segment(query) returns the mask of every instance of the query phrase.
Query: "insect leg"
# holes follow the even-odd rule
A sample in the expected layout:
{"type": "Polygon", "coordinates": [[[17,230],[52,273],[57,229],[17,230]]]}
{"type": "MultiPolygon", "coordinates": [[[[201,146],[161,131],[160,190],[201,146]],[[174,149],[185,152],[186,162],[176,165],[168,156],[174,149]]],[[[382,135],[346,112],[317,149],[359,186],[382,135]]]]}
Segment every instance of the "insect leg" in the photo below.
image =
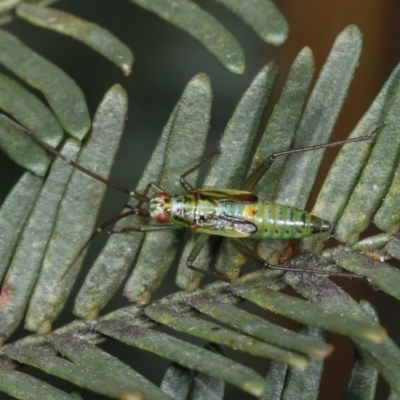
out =
{"type": "Polygon", "coordinates": [[[208,235],[204,234],[200,234],[197,239],[187,259],[186,264],[188,268],[192,270],[203,274],[212,276],[218,279],[226,282],[230,282],[230,280],[224,276],[214,272],[196,267],[193,264],[207,240],[208,239],[208,235]]]}
{"type": "Polygon", "coordinates": [[[195,190],[192,186],[186,179],[186,177],[198,169],[205,164],[211,161],[215,156],[219,155],[221,151],[219,145],[216,150],[215,150],[208,156],[200,162],[180,176],[180,183],[185,190],[186,192],[190,193],[194,191],[195,190]]]}
{"type": "Polygon", "coordinates": [[[104,231],[108,227],[112,225],[120,220],[129,216],[137,214],[139,210],[133,209],[113,217],[102,224],[96,228],[82,246],[79,251],[71,262],[67,267],[63,274],[61,279],[63,279],[68,273],[77,260],[83,252],[90,244],[95,238],[98,235],[104,231]]]}
{"type": "Polygon", "coordinates": [[[120,230],[116,231],[110,231],[111,234],[115,234],[133,232],[139,232],[144,233],[148,232],[165,230],[178,229],[182,229],[182,227],[171,224],[165,224],[161,225],[145,225],[135,228],[134,227],[130,228],[124,228],[120,230]]]}
{"type": "Polygon", "coordinates": [[[282,265],[272,265],[268,263],[253,250],[238,240],[233,240],[232,242],[238,251],[248,258],[258,262],[262,264],[266,267],[270,269],[284,271],[288,272],[305,273],[316,274],[328,276],[335,276],[351,278],[363,279],[368,281],[368,278],[362,275],[358,275],[350,273],[340,272],[335,272],[327,271],[319,269],[308,269],[289,267],[282,265]]]}
{"type": "MultiPolygon", "coordinates": [[[[62,280],[66,276],[72,267],[83,252],[97,236],[107,228],[120,220],[132,215],[149,215],[136,208],[118,215],[110,219],[98,227],[96,229],[86,241],[72,261],[68,266],[62,276],[62,280]]],[[[164,230],[174,229],[181,228],[171,224],[165,224],[158,226],[147,226],[147,225],[135,228],[125,228],[118,231],[110,231],[111,234],[132,232],[132,231],[145,233],[146,232],[164,230]]]]}
{"type": "Polygon", "coordinates": [[[371,140],[374,136],[382,127],[386,125],[385,123],[382,123],[372,131],[369,135],[352,138],[334,142],[314,145],[309,146],[301,148],[288,150],[274,153],[264,160],[261,164],[253,173],[249,175],[241,186],[241,190],[246,191],[252,191],[254,187],[278,157],[299,153],[321,149],[335,147],[344,145],[344,144],[371,140]]]}

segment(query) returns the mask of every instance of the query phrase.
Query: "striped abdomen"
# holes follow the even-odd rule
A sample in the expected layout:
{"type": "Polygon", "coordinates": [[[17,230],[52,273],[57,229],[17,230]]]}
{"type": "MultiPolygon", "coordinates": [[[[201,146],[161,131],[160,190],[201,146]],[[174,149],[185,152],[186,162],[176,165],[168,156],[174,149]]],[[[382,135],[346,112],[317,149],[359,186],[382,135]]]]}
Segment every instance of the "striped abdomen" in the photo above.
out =
{"type": "Polygon", "coordinates": [[[303,210],[288,206],[269,203],[260,201],[253,193],[226,189],[217,189],[215,190],[197,190],[189,194],[172,196],[164,192],[159,193],[150,203],[149,208],[151,216],[159,223],[167,223],[182,227],[188,227],[197,232],[236,238],[252,238],[256,240],[265,239],[298,239],[316,233],[328,231],[331,227],[330,223],[303,210]]]}
{"type": "Polygon", "coordinates": [[[252,223],[257,226],[257,232],[248,237],[258,240],[263,239],[296,239],[309,236],[313,234],[328,231],[331,227],[330,223],[305,211],[289,206],[257,201],[258,202],[244,204],[236,203],[230,203],[224,204],[225,212],[231,216],[244,219],[252,223]]]}

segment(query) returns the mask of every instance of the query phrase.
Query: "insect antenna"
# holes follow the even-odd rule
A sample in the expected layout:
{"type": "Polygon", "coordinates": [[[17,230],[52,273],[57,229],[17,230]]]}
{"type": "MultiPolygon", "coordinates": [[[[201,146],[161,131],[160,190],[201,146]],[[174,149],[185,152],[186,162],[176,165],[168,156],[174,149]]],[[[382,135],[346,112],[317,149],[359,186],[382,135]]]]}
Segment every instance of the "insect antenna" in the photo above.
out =
{"type": "MultiPolygon", "coordinates": [[[[0,114],[0,117],[14,126],[19,130],[23,132],[35,141],[51,155],[59,158],[83,173],[121,192],[126,193],[131,197],[136,199],[138,202],[137,206],[128,211],[113,217],[96,228],[82,246],[79,251],[63,273],[61,279],[64,279],[67,274],[86,248],[87,248],[97,235],[104,231],[108,227],[112,225],[120,220],[132,215],[148,215],[147,211],[141,209],[142,205],[149,202],[150,198],[144,194],[139,193],[126,187],[113,182],[89,170],[72,160],[66,157],[39,137],[32,132],[8,117],[4,114],[0,114]]],[[[145,193],[147,194],[149,188],[146,188],[145,193]]]]}
{"type": "Polygon", "coordinates": [[[56,157],[60,158],[72,166],[80,171],[105,184],[110,187],[127,194],[131,197],[135,198],[143,203],[144,202],[148,202],[151,200],[147,197],[133,190],[126,187],[113,182],[89,170],[72,160],[66,157],[44,141],[32,132],[21,125],[17,123],[3,114],[0,114],[0,117],[13,125],[20,130],[21,130],[30,137],[42,147],[50,154],[56,157]]]}

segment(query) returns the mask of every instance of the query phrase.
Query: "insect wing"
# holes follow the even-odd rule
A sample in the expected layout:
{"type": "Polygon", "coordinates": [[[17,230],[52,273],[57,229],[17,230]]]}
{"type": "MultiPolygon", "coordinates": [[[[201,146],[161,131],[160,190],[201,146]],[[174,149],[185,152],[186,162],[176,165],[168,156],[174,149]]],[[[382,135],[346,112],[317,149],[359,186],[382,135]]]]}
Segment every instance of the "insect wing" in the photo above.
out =
{"type": "Polygon", "coordinates": [[[235,238],[245,238],[253,234],[257,231],[257,227],[252,223],[248,221],[241,219],[232,217],[225,215],[212,215],[204,217],[200,224],[192,227],[193,231],[200,233],[205,233],[211,235],[215,235],[228,237],[235,238]]]}
{"type": "Polygon", "coordinates": [[[252,203],[258,201],[258,197],[252,193],[244,191],[228,189],[210,189],[202,190],[202,189],[196,191],[199,195],[213,199],[219,202],[242,203],[252,203]]]}

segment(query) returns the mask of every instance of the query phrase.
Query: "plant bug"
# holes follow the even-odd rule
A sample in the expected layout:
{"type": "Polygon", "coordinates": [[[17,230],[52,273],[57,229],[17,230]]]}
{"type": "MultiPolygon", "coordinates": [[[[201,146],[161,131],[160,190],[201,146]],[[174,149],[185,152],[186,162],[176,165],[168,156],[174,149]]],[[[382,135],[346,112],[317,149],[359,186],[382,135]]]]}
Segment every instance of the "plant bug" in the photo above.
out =
{"type": "MultiPolygon", "coordinates": [[[[84,244],[75,258],[62,275],[65,276],[76,260],[98,234],[114,223],[130,215],[143,215],[151,217],[156,223],[155,225],[145,225],[131,230],[145,233],[152,231],[185,228],[190,228],[193,232],[201,233],[186,262],[187,267],[195,271],[214,276],[225,281],[229,281],[226,277],[197,267],[193,264],[205,243],[208,235],[217,235],[233,239],[237,249],[248,258],[253,259],[272,269],[285,271],[314,273],[318,274],[364,278],[350,273],[335,273],[321,270],[292,268],[282,265],[274,266],[267,263],[255,252],[237,239],[245,238],[257,240],[272,239],[298,239],[331,230],[330,222],[301,209],[285,205],[271,203],[260,200],[251,191],[277,158],[284,156],[339,146],[346,144],[370,140],[386,124],[382,123],[368,135],[334,142],[315,145],[278,152],[267,157],[254,172],[247,177],[239,190],[227,189],[194,189],[185,178],[220,154],[219,149],[180,176],[180,183],[187,194],[174,195],[169,193],[153,181],[148,184],[142,194],[104,178],[65,157],[30,131],[23,129],[25,133],[32,138],[51,154],[62,159],[73,167],[115,189],[128,194],[139,202],[136,207],[111,219],[96,229],[84,244]],[[153,197],[149,197],[150,190],[154,190],[158,193],[153,197]],[[142,207],[145,203],[149,204],[147,208],[142,207]]],[[[118,233],[128,232],[123,230],[118,233]]]]}

